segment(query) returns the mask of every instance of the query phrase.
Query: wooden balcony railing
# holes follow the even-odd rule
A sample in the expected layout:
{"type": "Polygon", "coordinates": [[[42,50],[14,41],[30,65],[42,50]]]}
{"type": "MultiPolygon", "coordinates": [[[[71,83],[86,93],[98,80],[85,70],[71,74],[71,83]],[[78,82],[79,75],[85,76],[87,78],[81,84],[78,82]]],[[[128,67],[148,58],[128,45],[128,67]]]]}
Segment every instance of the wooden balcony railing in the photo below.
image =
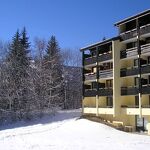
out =
{"type": "Polygon", "coordinates": [[[141,35],[150,33],[150,24],[146,24],[148,25],[145,25],[141,27],[140,28],[140,33],[141,35]]]}
{"type": "MultiPolygon", "coordinates": [[[[121,33],[120,36],[123,41],[134,38],[137,36],[137,32],[136,28],[134,29],[132,29],[132,30],[121,33]]],[[[140,28],[140,34],[142,37],[142,35],[150,33],[150,24],[146,24],[148,25],[145,25],[141,27],[140,28]]]]}
{"type": "Polygon", "coordinates": [[[88,80],[95,80],[96,78],[96,73],[91,73],[89,74],[85,74],[85,81],[88,80]]]}
{"type": "Polygon", "coordinates": [[[138,93],[138,87],[121,87],[121,94],[122,96],[129,95],[137,95],[138,93]]]}
{"type": "Polygon", "coordinates": [[[87,57],[89,58],[85,58],[84,63],[85,66],[88,65],[96,63],[96,57],[87,57]]]}
{"type": "Polygon", "coordinates": [[[139,71],[138,68],[139,67],[133,67],[131,68],[122,68],[120,71],[120,77],[130,76],[137,75],[139,71]]]}
{"type": "Polygon", "coordinates": [[[142,54],[149,53],[150,51],[150,43],[146,44],[141,46],[141,52],[142,54]]]}
{"type": "Polygon", "coordinates": [[[137,36],[137,33],[136,29],[131,30],[126,32],[124,32],[120,34],[121,38],[123,41],[133,38],[137,36]]]}
{"type": "Polygon", "coordinates": [[[99,77],[100,79],[104,78],[108,78],[113,77],[113,69],[109,69],[107,70],[100,70],[99,73],[99,77]]]}
{"type": "Polygon", "coordinates": [[[125,58],[134,57],[132,56],[137,56],[138,55],[137,48],[138,47],[132,47],[134,48],[126,49],[120,52],[120,57],[121,59],[125,58]]]}
{"type": "Polygon", "coordinates": [[[113,59],[112,58],[112,52],[108,52],[110,53],[107,53],[99,55],[98,60],[98,62],[102,62],[105,61],[113,59]]]}
{"type": "Polygon", "coordinates": [[[87,97],[93,97],[97,95],[97,93],[96,89],[85,89],[84,96],[87,97]]]}
{"type": "Polygon", "coordinates": [[[101,96],[112,96],[113,94],[113,90],[110,86],[110,88],[100,88],[98,92],[98,95],[101,96]]]}

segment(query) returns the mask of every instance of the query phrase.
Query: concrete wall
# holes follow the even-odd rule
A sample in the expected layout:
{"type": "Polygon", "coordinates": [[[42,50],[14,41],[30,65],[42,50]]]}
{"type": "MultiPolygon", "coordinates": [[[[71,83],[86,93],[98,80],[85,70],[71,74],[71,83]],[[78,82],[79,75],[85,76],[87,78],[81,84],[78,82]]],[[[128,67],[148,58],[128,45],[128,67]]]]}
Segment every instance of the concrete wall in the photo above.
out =
{"type": "Polygon", "coordinates": [[[117,116],[121,115],[120,114],[120,108],[121,104],[120,102],[121,98],[120,94],[121,96],[120,91],[120,55],[117,54],[120,54],[121,44],[119,41],[120,40],[117,40],[112,42],[113,58],[113,101],[114,113],[114,117],[117,116]]]}

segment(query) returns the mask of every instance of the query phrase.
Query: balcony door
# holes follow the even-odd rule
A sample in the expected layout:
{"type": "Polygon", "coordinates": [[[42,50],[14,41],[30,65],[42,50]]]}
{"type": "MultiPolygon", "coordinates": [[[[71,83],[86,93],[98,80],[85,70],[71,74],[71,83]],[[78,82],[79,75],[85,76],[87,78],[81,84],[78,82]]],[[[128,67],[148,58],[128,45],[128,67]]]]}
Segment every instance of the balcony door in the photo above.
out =
{"type": "Polygon", "coordinates": [[[137,87],[139,84],[139,79],[140,78],[136,77],[134,79],[135,86],[137,87]]]}
{"type": "Polygon", "coordinates": [[[102,63],[104,64],[100,66],[100,70],[108,70],[113,68],[113,63],[111,62],[107,62],[109,63],[102,63]]]}
{"type": "Polygon", "coordinates": [[[135,96],[135,104],[136,108],[139,107],[139,96],[135,96]]]}
{"type": "Polygon", "coordinates": [[[113,106],[113,97],[107,97],[107,107],[112,108],[113,106]]]}
{"type": "Polygon", "coordinates": [[[113,86],[113,80],[106,80],[106,88],[112,88],[113,86]]]}

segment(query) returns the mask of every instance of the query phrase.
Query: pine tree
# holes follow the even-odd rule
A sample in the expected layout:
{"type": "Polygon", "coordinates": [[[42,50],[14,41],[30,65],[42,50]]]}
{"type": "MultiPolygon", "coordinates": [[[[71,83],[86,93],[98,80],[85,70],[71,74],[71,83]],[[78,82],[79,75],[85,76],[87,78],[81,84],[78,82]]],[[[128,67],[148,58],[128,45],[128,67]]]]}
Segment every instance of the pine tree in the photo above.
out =
{"type": "Polygon", "coordinates": [[[20,35],[18,29],[14,37],[13,36],[13,40],[12,43],[10,47],[10,51],[8,59],[12,66],[11,67],[13,68],[14,72],[13,71],[14,75],[18,75],[18,77],[26,77],[27,73],[26,74],[26,69],[28,68],[30,63],[29,60],[30,60],[28,56],[29,50],[29,46],[28,39],[26,35],[26,32],[25,27],[22,33],[22,35],[20,35]]]}
{"type": "Polygon", "coordinates": [[[52,36],[48,42],[47,49],[46,48],[46,53],[44,61],[44,67],[46,70],[46,74],[49,75],[45,78],[48,80],[47,83],[47,90],[46,88],[48,95],[48,107],[51,107],[53,104],[54,106],[59,104],[62,103],[62,86],[63,82],[62,73],[62,67],[61,60],[60,49],[57,40],[56,41],[55,36],[52,36]]]}
{"type": "Polygon", "coordinates": [[[29,67],[30,61],[30,57],[28,55],[30,51],[29,49],[30,47],[30,43],[28,42],[29,38],[27,37],[26,28],[24,27],[22,32],[20,41],[22,46],[22,58],[23,64],[24,66],[29,67]]]}
{"type": "Polygon", "coordinates": [[[10,80],[9,80],[11,87],[12,85],[11,89],[13,89],[12,94],[12,103],[14,111],[20,111],[20,117],[22,117],[22,112],[26,107],[28,95],[28,76],[28,72],[29,64],[30,64],[28,55],[29,51],[28,48],[29,50],[28,37],[27,39],[25,28],[24,29],[21,35],[20,35],[18,30],[13,38],[12,43],[10,46],[10,50],[8,58],[8,62],[10,73],[10,80]]]}

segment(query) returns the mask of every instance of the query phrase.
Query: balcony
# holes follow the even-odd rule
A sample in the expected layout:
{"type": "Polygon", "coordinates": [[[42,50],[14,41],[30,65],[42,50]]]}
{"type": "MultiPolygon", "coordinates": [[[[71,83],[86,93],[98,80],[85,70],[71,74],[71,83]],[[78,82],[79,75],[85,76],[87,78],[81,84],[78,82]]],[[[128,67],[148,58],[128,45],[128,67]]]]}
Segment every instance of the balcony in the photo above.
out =
{"type": "Polygon", "coordinates": [[[147,24],[147,25],[140,27],[140,34],[142,35],[150,33],[150,24],[147,24]]]}
{"type": "MultiPolygon", "coordinates": [[[[133,58],[138,56],[137,47],[133,47],[133,48],[122,50],[120,53],[120,59],[129,58],[133,57],[133,58]]],[[[141,54],[144,55],[149,54],[150,52],[150,43],[146,44],[141,46],[141,54]]]]}
{"type": "Polygon", "coordinates": [[[134,30],[127,31],[120,34],[121,38],[123,41],[133,38],[135,38],[137,35],[136,29],[132,29],[134,30]]]}
{"type": "MultiPolygon", "coordinates": [[[[123,41],[125,41],[136,37],[137,36],[137,32],[136,27],[135,29],[121,33],[120,36],[123,41]]],[[[148,25],[145,25],[141,27],[140,28],[140,35],[142,36],[146,35],[150,33],[150,24],[146,24],[148,25]]]]}
{"type": "Polygon", "coordinates": [[[85,74],[85,81],[88,80],[96,80],[96,73],[88,73],[90,74],[85,74]]]}
{"type": "Polygon", "coordinates": [[[142,65],[141,68],[141,72],[142,74],[146,74],[150,73],[150,64],[144,64],[146,65],[142,65]]]}
{"type": "Polygon", "coordinates": [[[101,96],[112,96],[113,94],[113,90],[110,86],[110,88],[100,88],[98,92],[98,95],[101,96]]]}
{"type": "Polygon", "coordinates": [[[128,68],[122,68],[120,71],[120,77],[124,77],[129,76],[137,75],[139,71],[138,67],[131,67],[133,68],[128,69],[130,68],[126,69],[128,68]]]}
{"type": "MultiPolygon", "coordinates": [[[[138,88],[139,87],[134,86],[136,87],[121,87],[121,94],[122,96],[129,95],[137,95],[139,91],[138,88]]],[[[150,85],[146,84],[148,85],[142,85],[142,94],[150,94],[150,85]]]]}
{"type": "Polygon", "coordinates": [[[84,96],[87,97],[92,97],[96,96],[97,93],[96,89],[85,89],[84,96]]]}
{"type": "Polygon", "coordinates": [[[144,54],[142,55],[149,53],[150,53],[150,43],[146,44],[141,46],[141,54],[144,54]]]}
{"type": "MultiPolygon", "coordinates": [[[[120,71],[120,77],[132,76],[137,75],[138,75],[139,71],[139,70],[138,66],[133,66],[135,67],[127,68],[122,68],[120,71]]],[[[141,66],[141,74],[150,74],[150,64],[144,64],[142,65],[141,66]]],[[[145,60],[141,60],[141,64],[142,62],[143,61],[144,63],[145,60]]]]}
{"type": "Polygon", "coordinates": [[[137,95],[138,93],[138,87],[121,87],[121,96],[130,95],[137,95]]]}
{"type": "Polygon", "coordinates": [[[101,79],[108,78],[112,78],[113,76],[113,69],[108,69],[110,70],[100,70],[99,73],[99,78],[101,79]]]}
{"type": "Polygon", "coordinates": [[[110,53],[107,53],[99,55],[98,62],[100,62],[107,61],[112,59],[112,52],[108,52],[110,53]]]}
{"type": "Polygon", "coordinates": [[[96,62],[96,57],[87,57],[89,58],[85,58],[84,63],[85,67],[87,65],[95,64],[96,62]]]}
{"type": "Polygon", "coordinates": [[[134,48],[127,49],[120,52],[120,59],[127,58],[135,57],[136,56],[137,58],[138,53],[137,51],[137,47],[132,47],[134,48]]]}
{"type": "Polygon", "coordinates": [[[142,88],[142,94],[150,94],[150,85],[143,85],[142,88]]]}

